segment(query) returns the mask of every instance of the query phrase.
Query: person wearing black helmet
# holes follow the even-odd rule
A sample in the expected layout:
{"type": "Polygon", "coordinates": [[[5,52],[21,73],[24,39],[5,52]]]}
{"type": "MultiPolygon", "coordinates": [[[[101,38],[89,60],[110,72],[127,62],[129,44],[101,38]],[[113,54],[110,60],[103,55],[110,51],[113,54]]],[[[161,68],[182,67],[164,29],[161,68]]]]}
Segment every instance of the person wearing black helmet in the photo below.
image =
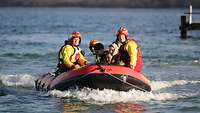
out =
{"type": "Polygon", "coordinates": [[[91,40],[89,44],[89,48],[93,55],[94,55],[94,60],[96,61],[93,61],[97,64],[105,64],[106,63],[105,58],[106,52],[108,51],[104,50],[104,45],[95,39],[94,39],[92,40],[91,40]]]}

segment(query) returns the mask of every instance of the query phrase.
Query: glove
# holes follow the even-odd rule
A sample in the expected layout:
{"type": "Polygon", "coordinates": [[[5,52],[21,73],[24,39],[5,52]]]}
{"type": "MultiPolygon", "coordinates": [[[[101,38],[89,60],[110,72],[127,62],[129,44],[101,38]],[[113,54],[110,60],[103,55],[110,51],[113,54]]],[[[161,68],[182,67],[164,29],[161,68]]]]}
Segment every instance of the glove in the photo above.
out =
{"type": "Polygon", "coordinates": [[[133,65],[129,65],[130,68],[133,69],[134,69],[134,66],[133,65]]]}
{"type": "Polygon", "coordinates": [[[105,57],[105,61],[109,64],[111,64],[112,60],[112,55],[111,54],[107,54],[105,57]]]}
{"type": "Polygon", "coordinates": [[[72,66],[71,65],[71,69],[77,69],[81,67],[81,66],[77,64],[72,66]]]}
{"type": "Polygon", "coordinates": [[[74,67],[74,69],[77,69],[81,67],[80,65],[76,64],[74,67]]]}
{"type": "Polygon", "coordinates": [[[89,63],[86,61],[85,60],[84,65],[87,65],[89,63]]]}

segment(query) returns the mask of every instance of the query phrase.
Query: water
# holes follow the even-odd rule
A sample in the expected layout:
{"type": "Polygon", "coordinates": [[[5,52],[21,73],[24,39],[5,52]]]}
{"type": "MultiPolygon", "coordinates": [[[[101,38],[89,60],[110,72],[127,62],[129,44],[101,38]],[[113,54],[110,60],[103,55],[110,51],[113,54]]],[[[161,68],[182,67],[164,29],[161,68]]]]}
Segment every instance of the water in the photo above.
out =
{"type": "Polygon", "coordinates": [[[200,111],[200,89],[199,91],[200,83],[200,36],[199,31],[189,33],[189,39],[181,41],[178,27],[180,22],[180,16],[184,13],[184,9],[120,9],[76,8],[7,8],[0,8],[0,79],[0,112],[4,113],[8,112],[35,113],[58,113],[79,112],[118,113],[122,112],[149,113],[159,113],[163,112],[184,113],[182,112],[196,113],[200,111]],[[132,90],[128,92],[123,92],[106,89],[102,91],[98,90],[93,90],[88,88],[63,91],[63,92],[56,90],[48,92],[43,92],[35,91],[34,86],[34,80],[41,74],[45,73],[54,69],[57,61],[57,53],[64,40],[69,36],[69,33],[75,30],[80,31],[83,37],[81,46],[86,53],[87,59],[92,63],[92,56],[89,52],[88,45],[89,40],[95,38],[99,40],[106,46],[115,40],[115,34],[117,30],[121,25],[127,26],[130,32],[130,36],[134,36],[142,46],[143,57],[144,63],[142,71],[151,81],[153,91],[146,93],[139,91],[132,90]]]}

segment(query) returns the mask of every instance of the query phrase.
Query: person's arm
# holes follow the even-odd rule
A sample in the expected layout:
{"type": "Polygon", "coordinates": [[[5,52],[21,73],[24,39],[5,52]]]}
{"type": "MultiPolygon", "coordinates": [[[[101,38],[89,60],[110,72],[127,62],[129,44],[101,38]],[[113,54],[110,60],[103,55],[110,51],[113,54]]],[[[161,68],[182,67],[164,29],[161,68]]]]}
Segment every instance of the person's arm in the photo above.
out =
{"type": "Polygon", "coordinates": [[[80,65],[81,66],[86,65],[88,62],[82,53],[80,53],[80,57],[78,61],[78,62],[80,65]]]}
{"type": "Polygon", "coordinates": [[[134,69],[136,65],[137,57],[137,44],[135,42],[131,41],[127,43],[126,50],[127,50],[130,57],[130,68],[134,69]]]}
{"type": "Polygon", "coordinates": [[[74,50],[72,46],[68,45],[66,45],[63,49],[62,54],[63,52],[63,61],[65,65],[69,68],[70,68],[74,65],[70,60],[70,58],[74,52],[74,50]]]}

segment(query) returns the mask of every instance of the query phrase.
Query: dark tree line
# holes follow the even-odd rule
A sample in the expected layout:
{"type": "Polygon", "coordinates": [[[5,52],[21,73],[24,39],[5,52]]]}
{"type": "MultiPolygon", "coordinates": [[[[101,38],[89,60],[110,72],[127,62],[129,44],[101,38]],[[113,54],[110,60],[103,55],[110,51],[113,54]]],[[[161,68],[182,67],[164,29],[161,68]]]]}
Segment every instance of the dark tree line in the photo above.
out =
{"type": "Polygon", "coordinates": [[[151,8],[156,7],[161,8],[166,7],[166,8],[170,7],[174,8],[179,7],[187,7],[187,6],[189,2],[190,1],[194,7],[200,7],[200,0],[6,0],[0,0],[0,6],[72,6],[91,7],[128,7],[133,8],[137,7],[146,8],[151,8]]]}

